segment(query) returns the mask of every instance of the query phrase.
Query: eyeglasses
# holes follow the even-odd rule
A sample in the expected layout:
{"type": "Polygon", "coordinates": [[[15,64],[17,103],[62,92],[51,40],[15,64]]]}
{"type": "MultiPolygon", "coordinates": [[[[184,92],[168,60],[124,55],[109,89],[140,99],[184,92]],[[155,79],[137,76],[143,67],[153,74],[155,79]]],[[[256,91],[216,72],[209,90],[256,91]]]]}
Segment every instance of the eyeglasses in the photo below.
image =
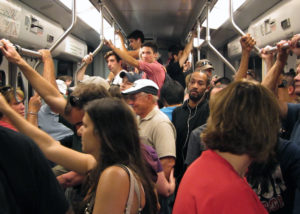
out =
{"type": "Polygon", "coordinates": [[[204,61],[200,63],[199,66],[201,67],[207,65],[211,65],[212,67],[212,63],[211,63],[208,61],[204,61]]]}
{"type": "Polygon", "coordinates": [[[285,88],[286,87],[288,83],[287,84],[287,80],[282,80],[281,84],[278,85],[278,88],[285,88]]]}

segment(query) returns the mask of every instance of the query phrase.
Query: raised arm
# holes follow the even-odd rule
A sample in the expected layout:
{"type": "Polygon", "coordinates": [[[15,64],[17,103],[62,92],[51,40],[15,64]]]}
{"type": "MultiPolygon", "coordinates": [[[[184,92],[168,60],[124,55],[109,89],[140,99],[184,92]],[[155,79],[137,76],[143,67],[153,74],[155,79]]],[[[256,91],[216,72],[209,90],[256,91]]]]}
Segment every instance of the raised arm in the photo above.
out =
{"type": "Polygon", "coordinates": [[[80,81],[82,81],[85,74],[87,68],[90,63],[92,63],[93,59],[93,57],[92,53],[89,53],[89,54],[85,56],[82,60],[83,61],[81,62],[86,64],[78,71],[76,75],[77,75],[77,82],[80,81]]]}
{"type": "Polygon", "coordinates": [[[299,56],[300,54],[300,48],[297,47],[298,40],[299,42],[300,40],[300,34],[297,34],[293,36],[290,42],[291,47],[293,52],[297,55],[299,56]]]}
{"type": "Polygon", "coordinates": [[[36,71],[20,56],[11,43],[7,40],[2,40],[0,41],[4,44],[0,48],[3,54],[7,59],[9,62],[14,63],[17,65],[33,87],[38,93],[52,109],[54,111],[59,113],[63,113],[67,102],[64,98],[54,86],[46,80],[36,71]]]}
{"type": "Polygon", "coordinates": [[[139,62],[135,58],[128,54],[128,52],[126,51],[121,50],[115,47],[110,40],[108,42],[106,39],[105,44],[113,50],[119,57],[130,65],[138,68],[139,66],[139,62]]]}
{"type": "Polygon", "coordinates": [[[179,63],[180,67],[183,67],[184,64],[189,55],[192,50],[193,46],[193,41],[196,36],[196,32],[193,32],[192,36],[191,36],[190,40],[186,45],[184,49],[182,54],[179,59],[179,63]]]}
{"type": "Polygon", "coordinates": [[[261,50],[261,56],[265,63],[267,68],[267,71],[269,71],[273,65],[274,63],[274,54],[273,52],[269,53],[267,52],[270,47],[271,46],[267,46],[261,50]]]}
{"type": "Polygon", "coordinates": [[[126,46],[125,48],[125,43],[123,35],[121,32],[122,31],[117,30],[115,33],[119,36],[121,45],[121,50],[126,51],[127,51],[126,46]]]}
{"type": "Polygon", "coordinates": [[[25,120],[22,116],[17,113],[9,106],[4,97],[0,93],[0,111],[7,116],[16,128],[22,133],[34,140],[34,141],[39,147],[48,159],[69,169],[81,173],[85,173],[87,172],[96,166],[96,161],[92,155],[81,153],[63,146],[59,142],[55,140],[50,136],[25,120]]]}
{"type": "Polygon", "coordinates": [[[40,96],[36,93],[30,98],[28,106],[27,118],[27,121],[31,123],[33,125],[37,127],[38,127],[38,113],[40,109],[41,105],[41,103],[40,96]]]}
{"type": "Polygon", "coordinates": [[[122,51],[126,51],[128,55],[129,55],[136,59],[139,59],[139,49],[135,50],[127,50],[125,46],[124,38],[121,32],[120,31],[116,31],[116,34],[119,36],[121,44],[121,49],[122,51]]]}
{"type": "Polygon", "coordinates": [[[237,81],[242,79],[246,77],[249,63],[250,53],[256,43],[256,41],[249,35],[251,34],[246,34],[246,35],[241,37],[240,41],[242,48],[242,55],[241,59],[240,66],[235,76],[234,80],[237,81]]]}
{"type": "Polygon", "coordinates": [[[42,54],[42,60],[44,64],[44,68],[42,76],[47,80],[58,90],[58,88],[56,82],[56,78],[54,65],[51,53],[49,50],[43,49],[38,51],[42,54]]]}
{"type": "MultiPolygon", "coordinates": [[[[262,84],[264,86],[269,89],[275,93],[276,93],[276,89],[279,77],[282,72],[287,61],[288,53],[289,50],[287,49],[283,49],[282,47],[286,42],[287,41],[282,41],[277,44],[277,45],[278,50],[277,57],[275,62],[271,68],[268,72],[265,78],[263,79],[262,84]]],[[[284,118],[286,117],[287,111],[287,103],[281,102],[283,101],[278,101],[280,106],[281,113],[281,117],[284,118]]]]}

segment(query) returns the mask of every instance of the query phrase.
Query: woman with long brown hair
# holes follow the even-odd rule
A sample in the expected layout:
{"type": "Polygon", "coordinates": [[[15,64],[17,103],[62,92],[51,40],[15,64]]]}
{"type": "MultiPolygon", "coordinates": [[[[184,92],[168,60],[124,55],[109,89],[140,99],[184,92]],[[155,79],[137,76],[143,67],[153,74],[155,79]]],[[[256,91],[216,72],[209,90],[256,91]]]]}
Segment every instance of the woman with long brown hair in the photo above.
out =
{"type": "Polygon", "coordinates": [[[89,188],[84,199],[85,208],[83,213],[141,213],[157,213],[157,200],[154,191],[153,183],[150,180],[141,153],[139,138],[136,121],[130,109],[123,101],[113,98],[103,98],[92,101],[85,106],[85,112],[83,120],[83,125],[78,131],[82,136],[82,148],[85,153],[81,153],[67,148],[61,145],[48,135],[37,128],[31,125],[20,116],[13,111],[1,94],[0,99],[0,111],[5,114],[20,131],[30,137],[37,143],[48,159],[61,165],[71,170],[86,174],[88,178],[87,183],[89,188]]]}

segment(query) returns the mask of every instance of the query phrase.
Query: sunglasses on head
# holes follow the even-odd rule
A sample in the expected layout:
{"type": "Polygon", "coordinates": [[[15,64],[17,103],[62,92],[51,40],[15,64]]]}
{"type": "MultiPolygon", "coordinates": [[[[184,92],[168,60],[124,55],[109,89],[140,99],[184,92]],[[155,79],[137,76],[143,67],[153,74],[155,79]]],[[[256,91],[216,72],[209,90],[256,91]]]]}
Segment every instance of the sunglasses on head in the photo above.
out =
{"type": "Polygon", "coordinates": [[[71,105],[71,106],[76,107],[80,107],[81,105],[81,99],[80,98],[76,96],[70,95],[69,97],[69,101],[71,105]]]}
{"type": "Polygon", "coordinates": [[[287,81],[286,80],[282,80],[281,84],[278,85],[278,88],[285,88],[287,85],[287,81]]]}
{"type": "Polygon", "coordinates": [[[200,65],[201,67],[207,65],[211,65],[213,64],[208,61],[203,61],[205,62],[201,62],[200,65]]]}

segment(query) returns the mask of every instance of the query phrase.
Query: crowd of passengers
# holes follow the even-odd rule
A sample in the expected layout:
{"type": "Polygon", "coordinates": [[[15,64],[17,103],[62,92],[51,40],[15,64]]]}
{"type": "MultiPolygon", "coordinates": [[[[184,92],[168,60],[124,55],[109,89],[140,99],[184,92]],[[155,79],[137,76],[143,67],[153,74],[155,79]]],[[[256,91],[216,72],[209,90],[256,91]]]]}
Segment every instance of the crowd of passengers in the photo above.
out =
{"type": "Polygon", "coordinates": [[[93,60],[92,53],[83,58],[85,65],[76,75],[76,82],[69,76],[56,77],[54,63],[49,50],[40,50],[43,63],[43,71],[40,75],[19,54],[10,41],[2,39],[1,53],[11,63],[16,64],[35,90],[25,111],[23,90],[6,86],[0,87],[0,136],[2,149],[0,155],[0,213],[132,213],[203,213],[258,214],[262,213],[283,214],[300,213],[300,103],[300,60],[294,70],[285,73],[284,68],[290,54],[300,55],[300,33],[288,40],[277,43],[277,52],[268,52],[268,47],[262,49],[261,56],[265,62],[268,72],[260,83],[256,78],[256,71],[248,69],[250,53],[257,42],[248,34],[240,38],[242,55],[238,71],[232,78],[214,76],[214,67],[208,59],[200,59],[192,69],[187,59],[193,48],[193,39],[197,34],[193,33],[185,47],[174,46],[170,48],[169,60],[163,65],[159,59],[158,47],[153,43],[144,41],[144,34],[137,29],[127,37],[131,50],[126,49],[123,36],[118,32],[122,45],[119,49],[110,41],[104,42],[111,50],[104,55],[110,73],[107,78],[86,75],[86,69],[93,60]],[[284,47],[289,42],[289,48],[284,47]]]}

